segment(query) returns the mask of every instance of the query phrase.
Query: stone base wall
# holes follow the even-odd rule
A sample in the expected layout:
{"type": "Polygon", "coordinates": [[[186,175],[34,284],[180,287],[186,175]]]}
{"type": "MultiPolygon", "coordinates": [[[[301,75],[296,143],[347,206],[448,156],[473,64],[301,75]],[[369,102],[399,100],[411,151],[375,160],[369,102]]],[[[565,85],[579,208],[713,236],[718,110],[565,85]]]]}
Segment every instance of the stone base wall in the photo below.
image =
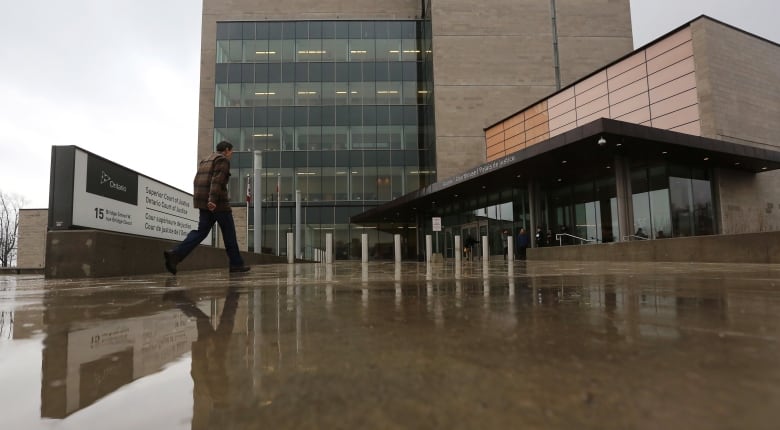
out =
{"type": "Polygon", "coordinates": [[[598,261],[649,261],[735,263],[780,264],[780,231],[757,233],[691,237],[573,246],[534,248],[528,250],[526,257],[530,260],[598,261]]]}
{"type": "MultiPolygon", "coordinates": [[[[51,231],[47,236],[45,277],[50,278],[70,278],[124,276],[160,273],[166,273],[164,262],[163,251],[175,245],[173,241],[94,230],[80,230],[76,231],[51,231]]],[[[223,268],[227,270],[229,263],[224,249],[200,245],[178,266],[179,272],[195,270],[223,268]]],[[[247,265],[286,263],[286,257],[241,252],[247,265]]]]}

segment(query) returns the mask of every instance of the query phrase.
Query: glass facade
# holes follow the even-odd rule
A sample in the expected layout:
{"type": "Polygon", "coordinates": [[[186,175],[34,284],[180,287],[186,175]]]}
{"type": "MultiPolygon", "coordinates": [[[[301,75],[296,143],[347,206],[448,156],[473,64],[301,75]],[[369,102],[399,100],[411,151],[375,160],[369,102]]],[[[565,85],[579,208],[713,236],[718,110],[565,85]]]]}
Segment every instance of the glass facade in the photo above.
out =
{"type": "Polygon", "coordinates": [[[228,140],[236,146],[230,187],[233,203],[244,205],[246,184],[253,172],[253,151],[262,151],[263,169],[262,189],[255,193],[255,202],[263,207],[263,249],[268,252],[286,253],[285,233],[294,229],[294,203],[296,190],[301,192],[304,256],[309,258],[324,247],[325,233],[334,233],[336,259],[359,258],[359,249],[353,246],[362,233],[369,233],[369,241],[377,250],[393,240],[391,234],[349,225],[349,217],[435,182],[434,134],[432,96],[431,49],[429,22],[418,20],[403,21],[332,21],[218,22],[216,47],[214,141],[228,140]]]}
{"type": "Polygon", "coordinates": [[[631,181],[634,229],[632,237],[645,235],[652,239],[716,234],[715,215],[712,188],[708,170],[703,168],[671,164],[661,164],[647,165],[638,163],[631,167],[631,181]]]}
{"type": "Polygon", "coordinates": [[[496,191],[465,199],[455,198],[424,216],[442,216],[443,232],[436,236],[428,222],[422,224],[422,233],[433,235],[434,252],[442,252],[447,259],[455,256],[454,236],[459,234],[464,241],[470,237],[478,240],[472,251],[477,256],[482,255],[480,236],[488,236],[489,255],[500,255],[503,251],[500,233],[506,228],[515,238],[522,226],[533,236],[537,227],[541,229],[541,240],[535,246],[574,245],[716,234],[716,217],[709,169],[697,166],[635,160],[630,166],[631,209],[633,226],[629,225],[622,232],[619,223],[616,179],[611,169],[601,175],[594,171],[566,181],[552,177],[535,179],[536,200],[531,203],[527,182],[501,188],[496,191]],[[535,211],[535,226],[532,222],[531,211],[535,211]]]}

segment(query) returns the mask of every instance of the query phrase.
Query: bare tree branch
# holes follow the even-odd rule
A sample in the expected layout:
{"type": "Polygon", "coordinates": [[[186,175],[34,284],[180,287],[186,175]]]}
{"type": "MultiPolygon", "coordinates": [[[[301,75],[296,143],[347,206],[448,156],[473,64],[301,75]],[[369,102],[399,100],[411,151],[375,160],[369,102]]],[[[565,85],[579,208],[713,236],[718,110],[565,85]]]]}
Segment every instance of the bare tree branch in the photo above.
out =
{"type": "Polygon", "coordinates": [[[19,209],[23,207],[25,203],[25,199],[21,196],[13,194],[6,194],[0,190],[0,267],[9,267],[15,260],[17,249],[17,243],[19,220],[19,209]]]}

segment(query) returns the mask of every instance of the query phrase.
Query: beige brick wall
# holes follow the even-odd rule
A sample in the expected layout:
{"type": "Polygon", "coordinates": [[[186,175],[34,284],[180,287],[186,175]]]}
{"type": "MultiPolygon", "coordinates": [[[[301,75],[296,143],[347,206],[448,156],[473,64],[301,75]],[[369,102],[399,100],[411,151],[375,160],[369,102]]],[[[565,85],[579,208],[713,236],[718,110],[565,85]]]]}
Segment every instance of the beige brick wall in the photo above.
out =
{"type": "MultiPolygon", "coordinates": [[[[701,132],[703,136],[778,151],[780,146],[780,87],[778,79],[780,68],[780,46],[707,19],[692,22],[694,50],[701,119],[701,132]]],[[[722,174],[719,184],[722,234],[780,230],[780,173],[773,171],[755,175],[734,173],[722,174]]]]}
{"type": "Polygon", "coordinates": [[[46,236],[48,220],[48,209],[21,209],[19,213],[19,225],[17,243],[18,252],[17,257],[17,267],[22,268],[43,268],[45,263],[45,254],[46,236]]]}
{"type": "Polygon", "coordinates": [[[780,46],[706,19],[692,23],[695,63],[700,99],[703,136],[777,150],[780,146],[780,86],[778,82],[780,67],[780,46]]]}
{"type": "Polygon", "coordinates": [[[775,171],[756,174],[746,172],[718,170],[719,213],[722,234],[734,234],[773,231],[780,230],[780,198],[776,190],[780,189],[780,173],[775,171]]]}
{"type": "MultiPolygon", "coordinates": [[[[478,5],[470,0],[453,0],[445,2],[432,2],[432,12],[437,151],[437,173],[440,180],[485,162],[485,145],[484,128],[541,99],[555,91],[555,80],[550,0],[496,0],[478,5]]],[[[632,50],[632,42],[629,0],[556,0],[562,86],[566,85],[632,50]]]]}
{"type": "Polygon", "coordinates": [[[559,46],[559,58],[561,70],[561,85],[564,87],[587,75],[633,50],[633,40],[630,13],[630,2],[621,0],[556,0],[559,46]]]}

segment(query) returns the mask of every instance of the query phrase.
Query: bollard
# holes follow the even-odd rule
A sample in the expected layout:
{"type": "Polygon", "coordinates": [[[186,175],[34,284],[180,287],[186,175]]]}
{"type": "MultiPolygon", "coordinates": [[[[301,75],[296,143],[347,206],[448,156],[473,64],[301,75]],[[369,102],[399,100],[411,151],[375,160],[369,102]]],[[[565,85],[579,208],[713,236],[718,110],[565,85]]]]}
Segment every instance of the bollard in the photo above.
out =
{"type": "Polygon", "coordinates": [[[508,276],[509,292],[509,296],[514,296],[515,291],[513,290],[515,289],[514,284],[514,264],[513,260],[509,260],[508,265],[508,276]]]}
{"type": "Polygon", "coordinates": [[[482,247],[482,258],[483,262],[487,262],[489,259],[488,236],[483,236],[481,237],[482,247]]]}
{"type": "Polygon", "coordinates": [[[514,259],[514,250],[513,237],[508,235],[507,240],[507,247],[508,245],[507,253],[507,257],[506,257],[508,261],[513,261],[514,259]]]}
{"type": "Polygon", "coordinates": [[[426,263],[430,264],[432,259],[432,236],[429,234],[425,236],[426,244],[426,260],[425,258],[426,263]]]}
{"type": "Polygon", "coordinates": [[[294,262],[295,257],[294,252],[295,252],[294,247],[294,235],[292,232],[288,232],[287,235],[287,256],[288,264],[293,264],[294,262]]]}
{"type": "Polygon", "coordinates": [[[461,235],[455,235],[454,238],[454,251],[453,249],[455,260],[455,265],[457,269],[461,265],[462,253],[463,247],[461,243],[461,235]]]}
{"type": "Polygon", "coordinates": [[[326,251],[325,260],[326,264],[332,264],[333,262],[333,234],[331,233],[326,233],[326,251]]]}
{"type": "Polygon", "coordinates": [[[361,235],[361,261],[364,263],[368,262],[368,234],[364,233],[362,234],[361,235]]]}
{"type": "Polygon", "coordinates": [[[400,264],[401,260],[401,238],[400,234],[394,234],[394,246],[395,262],[400,264]]]}

